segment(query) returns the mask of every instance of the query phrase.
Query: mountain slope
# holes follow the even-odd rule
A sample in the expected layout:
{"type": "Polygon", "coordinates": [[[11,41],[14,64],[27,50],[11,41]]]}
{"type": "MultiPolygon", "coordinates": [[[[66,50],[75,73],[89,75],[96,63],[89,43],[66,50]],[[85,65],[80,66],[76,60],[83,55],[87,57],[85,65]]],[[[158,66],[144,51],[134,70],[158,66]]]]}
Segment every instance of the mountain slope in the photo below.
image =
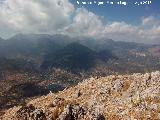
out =
{"type": "Polygon", "coordinates": [[[154,45],[154,46],[148,49],[148,50],[153,56],[160,57],[160,45],[154,45]]]}
{"type": "Polygon", "coordinates": [[[2,41],[3,40],[0,36],[0,41],[2,41]]]}
{"type": "Polygon", "coordinates": [[[72,43],[66,46],[62,49],[51,55],[51,54],[47,56],[45,61],[43,62],[42,67],[42,68],[53,67],[60,67],[66,69],[68,69],[72,71],[73,69],[73,71],[77,69],[78,70],[82,69],[86,70],[93,66],[94,65],[94,61],[95,59],[96,53],[90,49],[78,43],[72,43]]]}
{"type": "Polygon", "coordinates": [[[23,59],[12,59],[0,58],[0,72],[3,71],[11,70],[12,71],[30,71],[30,72],[35,70],[34,65],[33,63],[28,61],[24,61],[23,59]]]}
{"type": "Polygon", "coordinates": [[[49,54],[44,58],[46,58],[41,67],[42,68],[50,68],[55,67],[65,69],[72,71],[89,70],[89,69],[94,67],[97,63],[97,61],[101,61],[106,62],[110,59],[114,59],[116,58],[109,50],[105,49],[102,51],[96,51],[89,48],[77,42],[73,42],[66,46],[62,49],[58,51],[51,53],[53,54],[49,54]]]}
{"type": "Polygon", "coordinates": [[[90,120],[94,119],[103,120],[135,119],[160,119],[159,113],[160,107],[159,103],[160,99],[160,72],[155,72],[143,74],[123,75],[112,75],[107,77],[86,79],[86,80],[74,87],[67,89],[56,94],[51,93],[46,96],[43,96],[37,99],[30,101],[26,105],[12,108],[6,111],[4,116],[2,120],[17,120],[19,119],[24,120],[34,119],[36,118],[40,120],[44,120],[48,119],[53,120],[90,120]]]}
{"type": "Polygon", "coordinates": [[[23,59],[31,61],[41,61],[46,53],[51,52],[49,51],[54,51],[58,49],[59,49],[60,46],[53,41],[52,42],[52,37],[48,35],[29,35],[19,34],[7,40],[2,41],[0,47],[0,56],[7,58],[17,59],[23,59]]]}
{"type": "Polygon", "coordinates": [[[149,45],[132,43],[124,42],[118,42],[108,39],[96,40],[89,38],[72,38],[62,35],[58,35],[32,34],[19,34],[7,40],[0,40],[0,115],[2,110],[15,105],[24,103],[24,99],[29,99],[27,98],[31,96],[36,97],[39,95],[43,95],[38,91],[47,91],[47,93],[50,91],[56,92],[63,89],[77,84],[83,80],[92,76],[101,76],[101,77],[117,73],[125,74],[138,72],[142,73],[151,71],[160,70],[159,45],[149,45]],[[28,87],[24,91],[24,87],[29,85],[38,92],[32,93],[33,91],[28,87]],[[30,95],[26,96],[26,93],[30,95]]]}

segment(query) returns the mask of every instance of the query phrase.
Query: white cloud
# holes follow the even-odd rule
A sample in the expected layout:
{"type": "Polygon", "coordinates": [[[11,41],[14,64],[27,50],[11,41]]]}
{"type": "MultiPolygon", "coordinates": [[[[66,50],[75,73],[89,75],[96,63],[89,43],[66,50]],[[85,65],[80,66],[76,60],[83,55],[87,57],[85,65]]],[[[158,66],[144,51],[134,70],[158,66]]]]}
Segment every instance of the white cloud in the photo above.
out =
{"type": "Polygon", "coordinates": [[[151,25],[160,25],[160,20],[159,20],[153,16],[149,16],[147,17],[143,17],[142,20],[142,25],[146,26],[151,25]]]}
{"type": "Polygon", "coordinates": [[[157,18],[153,16],[148,16],[150,17],[143,17],[141,23],[138,25],[134,25],[123,22],[119,22],[115,21],[106,25],[105,26],[105,31],[104,29],[103,34],[107,37],[111,38],[115,40],[126,41],[134,42],[151,43],[159,43],[160,45],[160,20],[157,18]]]}
{"type": "Polygon", "coordinates": [[[99,35],[104,28],[102,23],[99,17],[94,14],[93,13],[88,11],[84,8],[80,8],[75,11],[75,15],[73,19],[73,23],[68,26],[63,30],[65,30],[64,32],[70,35],[75,36],[87,36],[94,37],[99,36],[99,35]]]}
{"type": "Polygon", "coordinates": [[[150,25],[154,23],[155,19],[153,16],[148,16],[150,17],[146,17],[142,18],[142,25],[150,25]]]}
{"type": "Polygon", "coordinates": [[[104,31],[103,30],[104,35],[107,35],[105,36],[116,40],[125,41],[131,41],[129,42],[134,41],[136,41],[137,38],[135,37],[138,37],[138,27],[136,26],[131,25],[124,22],[116,22],[116,21],[109,24],[106,25],[104,31]]]}
{"type": "Polygon", "coordinates": [[[0,17],[1,15],[0,24],[0,35],[7,36],[18,32],[29,33],[50,33],[48,34],[60,33],[67,34],[71,36],[87,36],[97,38],[103,38],[101,37],[110,38],[115,40],[128,41],[141,42],[152,43],[155,41],[160,43],[160,20],[152,16],[147,17],[143,17],[141,23],[138,25],[134,25],[126,23],[123,21],[116,21],[110,22],[106,24],[102,23],[101,17],[89,11],[84,8],[75,9],[73,5],[67,0],[25,0],[27,1],[21,0],[4,0],[0,5],[0,17]]]}
{"type": "Polygon", "coordinates": [[[120,34],[132,33],[136,31],[137,29],[138,28],[129,24],[127,24],[124,22],[113,22],[110,24],[106,25],[105,31],[108,33],[122,33],[120,34]]]}
{"type": "Polygon", "coordinates": [[[57,31],[70,23],[70,15],[74,10],[74,8],[72,4],[66,0],[5,0],[1,6],[0,7],[0,14],[1,18],[0,21],[0,25],[3,25],[3,28],[0,28],[3,30],[4,27],[9,30],[11,30],[14,32],[57,32],[57,31]]]}

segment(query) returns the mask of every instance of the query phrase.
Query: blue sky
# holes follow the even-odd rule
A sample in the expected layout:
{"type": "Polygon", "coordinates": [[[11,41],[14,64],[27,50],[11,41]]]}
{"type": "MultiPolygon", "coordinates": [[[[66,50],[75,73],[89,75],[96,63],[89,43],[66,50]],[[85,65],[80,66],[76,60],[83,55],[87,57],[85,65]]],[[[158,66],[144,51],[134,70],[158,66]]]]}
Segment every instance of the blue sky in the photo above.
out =
{"type": "MultiPolygon", "coordinates": [[[[123,0],[126,1],[128,4],[126,6],[122,5],[118,5],[116,4],[112,5],[108,5],[104,4],[105,5],[99,5],[99,6],[96,4],[88,5],[84,5],[80,2],[87,1],[95,1],[93,0],[78,0],[81,4],[78,5],[76,0],[70,0],[70,2],[72,2],[76,8],[83,7],[99,16],[103,16],[104,18],[103,22],[114,21],[124,21],[128,23],[134,24],[138,24],[140,21],[140,20],[142,17],[153,16],[159,17],[160,13],[160,0],[151,0],[152,3],[148,5],[135,5],[136,1],[140,2],[142,0],[123,0]]],[[[103,1],[104,3],[108,0],[95,0],[98,1],[103,1]]],[[[121,1],[119,0],[109,0],[115,2],[121,1]]]]}

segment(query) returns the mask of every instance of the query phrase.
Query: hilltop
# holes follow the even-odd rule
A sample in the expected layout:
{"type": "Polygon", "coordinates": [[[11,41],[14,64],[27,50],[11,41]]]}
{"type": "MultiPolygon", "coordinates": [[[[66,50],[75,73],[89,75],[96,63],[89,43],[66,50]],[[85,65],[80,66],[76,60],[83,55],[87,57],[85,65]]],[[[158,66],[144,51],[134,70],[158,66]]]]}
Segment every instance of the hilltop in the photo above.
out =
{"type": "Polygon", "coordinates": [[[17,106],[6,111],[4,117],[3,115],[2,120],[62,120],[88,120],[92,119],[97,120],[103,120],[107,119],[111,120],[128,119],[136,119],[140,120],[145,119],[152,119],[156,120],[160,119],[160,72],[160,71],[142,74],[138,73],[130,75],[112,75],[105,77],[96,78],[92,77],[83,81],[76,86],[64,90],[57,93],[50,93],[46,96],[43,96],[32,100],[21,106],[17,106]]]}
{"type": "Polygon", "coordinates": [[[44,95],[46,95],[50,92],[48,91],[57,92],[66,88],[76,85],[83,80],[91,77],[92,76],[99,76],[103,77],[114,74],[121,74],[142,73],[160,70],[160,64],[159,45],[151,45],[138,43],[114,41],[114,40],[105,38],[101,39],[97,39],[84,37],[79,37],[71,38],[65,35],[31,34],[18,34],[8,39],[0,39],[0,114],[4,110],[12,107],[18,105],[24,104],[26,99],[30,99],[38,97],[44,95]]]}

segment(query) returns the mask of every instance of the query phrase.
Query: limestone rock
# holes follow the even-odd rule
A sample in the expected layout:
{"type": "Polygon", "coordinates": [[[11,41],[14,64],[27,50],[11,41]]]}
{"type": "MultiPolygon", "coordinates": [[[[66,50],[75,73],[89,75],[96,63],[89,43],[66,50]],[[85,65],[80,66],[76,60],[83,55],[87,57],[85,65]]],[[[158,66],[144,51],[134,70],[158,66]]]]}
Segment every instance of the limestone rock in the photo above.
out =
{"type": "Polygon", "coordinates": [[[26,106],[20,107],[15,107],[7,110],[1,120],[62,120],[135,120],[133,119],[140,120],[145,120],[149,119],[158,120],[160,119],[160,73],[158,70],[157,72],[147,73],[145,74],[137,73],[130,75],[111,75],[106,77],[94,78],[93,77],[85,80],[81,83],[76,86],[63,90],[56,94],[52,93],[30,101],[26,106]]]}

